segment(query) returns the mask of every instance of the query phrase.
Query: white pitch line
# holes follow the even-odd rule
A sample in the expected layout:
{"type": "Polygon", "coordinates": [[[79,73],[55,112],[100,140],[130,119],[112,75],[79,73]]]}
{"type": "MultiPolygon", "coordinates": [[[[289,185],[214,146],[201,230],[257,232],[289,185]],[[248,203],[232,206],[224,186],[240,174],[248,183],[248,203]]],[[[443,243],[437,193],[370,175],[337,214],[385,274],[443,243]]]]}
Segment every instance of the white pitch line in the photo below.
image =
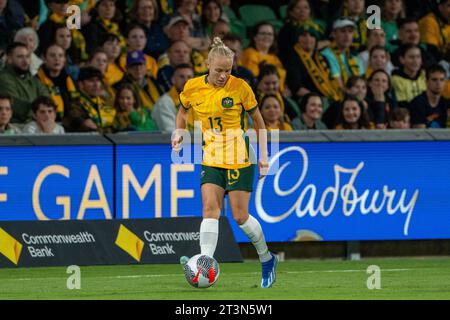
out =
{"type": "MultiPolygon", "coordinates": [[[[361,272],[366,272],[366,270],[355,269],[353,269],[348,270],[324,270],[304,271],[286,271],[285,273],[293,274],[306,273],[342,273],[361,272]]],[[[399,272],[415,270],[417,269],[380,269],[381,272],[385,271],[386,272],[399,272]]]]}
{"type": "MultiPolygon", "coordinates": [[[[110,276],[88,277],[89,278],[114,279],[137,279],[142,278],[165,277],[169,277],[180,276],[181,272],[180,274],[156,274],[138,275],[116,276],[110,276]]],[[[319,270],[297,271],[282,271],[279,273],[294,274],[300,274],[307,273],[305,274],[318,273],[345,273],[362,272],[366,273],[366,270],[360,269],[345,269],[343,270],[319,270]]],[[[53,279],[51,280],[68,279],[64,277],[46,277],[44,278],[34,278],[0,279],[2,281],[27,281],[46,280],[53,279]]],[[[381,269],[381,272],[400,272],[416,270],[418,269],[381,269]]],[[[241,272],[237,275],[254,274],[259,274],[259,272],[241,272]]]]}

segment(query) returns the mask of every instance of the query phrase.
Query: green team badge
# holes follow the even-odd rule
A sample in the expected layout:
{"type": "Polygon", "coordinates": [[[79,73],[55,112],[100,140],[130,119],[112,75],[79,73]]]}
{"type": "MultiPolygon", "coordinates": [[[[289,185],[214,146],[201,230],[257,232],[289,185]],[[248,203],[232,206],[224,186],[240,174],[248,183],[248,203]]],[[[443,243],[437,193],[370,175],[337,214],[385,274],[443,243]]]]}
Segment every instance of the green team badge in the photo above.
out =
{"type": "Polygon", "coordinates": [[[232,98],[231,97],[227,97],[222,99],[222,107],[227,108],[231,108],[234,104],[234,102],[232,98]]]}

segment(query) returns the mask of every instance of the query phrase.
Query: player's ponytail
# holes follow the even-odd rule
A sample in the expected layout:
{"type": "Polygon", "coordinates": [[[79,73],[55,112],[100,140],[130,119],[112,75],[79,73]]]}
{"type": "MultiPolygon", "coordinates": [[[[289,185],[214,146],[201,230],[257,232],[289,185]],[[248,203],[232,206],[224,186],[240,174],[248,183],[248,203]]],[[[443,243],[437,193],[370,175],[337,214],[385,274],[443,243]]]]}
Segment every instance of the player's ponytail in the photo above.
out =
{"type": "Polygon", "coordinates": [[[225,45],[219,37],[214,37],[212,45],[208,55],[208,62],[211,62],[212,58],[218,56],[223,56],[232,59],[234,58],[234,52],[229,48],[225,45]]]}

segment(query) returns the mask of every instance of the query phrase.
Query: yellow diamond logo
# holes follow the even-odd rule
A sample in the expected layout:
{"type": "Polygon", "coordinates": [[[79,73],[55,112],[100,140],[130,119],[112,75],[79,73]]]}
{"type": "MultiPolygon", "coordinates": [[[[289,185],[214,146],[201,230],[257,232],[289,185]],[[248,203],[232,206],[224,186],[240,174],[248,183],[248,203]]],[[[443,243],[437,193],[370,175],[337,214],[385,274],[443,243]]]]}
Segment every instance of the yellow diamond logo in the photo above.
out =
{"type": "Polygon", "coordinates": [[[0,229],[0,253],[2,254],[12,262],[16,265],[17,265],[21,254],[22,248],[22,244],[15,239],[5,231],[1,228],[0,229]]]}
{"type": "Polygon", "coordinates": [[[144,246],[144,242],[131,231],[121,224],[119,230],[115,243],[118,246],[132,256],[136,261],[140,262],[141,258],[142,251],[144,246]]]}

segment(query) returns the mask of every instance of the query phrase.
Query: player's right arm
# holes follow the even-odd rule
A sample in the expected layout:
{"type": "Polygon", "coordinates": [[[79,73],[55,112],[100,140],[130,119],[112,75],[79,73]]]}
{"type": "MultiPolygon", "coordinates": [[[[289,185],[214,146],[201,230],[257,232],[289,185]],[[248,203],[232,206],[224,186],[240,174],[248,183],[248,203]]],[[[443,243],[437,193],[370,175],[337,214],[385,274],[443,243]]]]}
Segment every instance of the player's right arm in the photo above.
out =
{"type": "Polygon", "coordinates": [[[180,104],[176,118],[176,127],[175,131],[172,135],[172,146],[173,150],[177,152],[180,151],[183,138],[182,134],[185,130],[188,116],[188,113],[191,103],[190,104],[191,81],[188,81],[185,85],[184,90],[180,94],[179,99],[180,97],[180,104]]]}
{"type": "Polygon", "coordinates": [[[176,121],[176,129],[173,135],[172,136],[172,147],[174,151],[179,151],[181,147],[182,139],[182,131],[186,128],[186,124],[188,115],[188,110],[187,110],[182,106],[180,106],[180,107],[177,114],[176,121]]]}

